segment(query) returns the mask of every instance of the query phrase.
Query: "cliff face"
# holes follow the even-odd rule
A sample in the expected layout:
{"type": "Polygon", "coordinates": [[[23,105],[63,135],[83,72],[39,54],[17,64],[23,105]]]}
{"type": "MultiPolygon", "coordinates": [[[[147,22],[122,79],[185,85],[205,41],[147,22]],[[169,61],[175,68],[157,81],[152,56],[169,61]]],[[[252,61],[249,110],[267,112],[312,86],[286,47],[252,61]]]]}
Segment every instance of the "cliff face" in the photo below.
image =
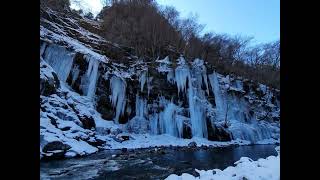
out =
{"type": "Polygon", "coordinates": [[[146,62],[130,54],[130,48],[124,48],[112,43],[93,33],[99,31],[99,23],[75,15],[58,13],[48,9],[41,9],[40,30],[40,115],[41,157],[69,157],[88,154],[98,151],[98,148],[113,148],[110,141],[121,141],[131,134],[150,134],[154,135],[167,134],[180,138],[203,138],[213,141],[229,141],[237,139],[247,140],[253,143],[263,143],[263,141],[279,140],[280,102],[280,91],[242,78],[229,75],[225,76],[215,73],[215,69],[201,59],[195,59],[189,62],[181,56],[169,54],[164,58],[146,62]],[[130,134],[121,136],[122,131],[130,134]],[[86,27],[90,27],[90,32],[86,27]]]}

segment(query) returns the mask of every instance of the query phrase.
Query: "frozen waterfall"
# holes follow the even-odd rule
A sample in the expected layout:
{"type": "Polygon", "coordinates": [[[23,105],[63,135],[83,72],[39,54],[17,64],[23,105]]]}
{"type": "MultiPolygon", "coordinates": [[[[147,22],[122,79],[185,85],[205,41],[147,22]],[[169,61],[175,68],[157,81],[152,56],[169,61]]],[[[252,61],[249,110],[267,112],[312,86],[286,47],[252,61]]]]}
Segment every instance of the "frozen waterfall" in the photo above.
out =
{"type": "Polygon", "coordinates": [[[215,102],[216,106],[216,121],[220,121],[219,122],[224,120],[226,115],[226,107],[223,100],[222,93],[220,91],[220,87],[219,82],[217,76],[217,75],[214,71],[214,73],[209,75],[209,80],[212,88],[212,92],[214,93],[215,102]]]}
{"type": "Polygon", "coordinates": [[[188,97],[189,109],[191,124],[192,133],[193,137],[203,137],[207,138],[207,134],[206,119],[205,115],[206,111],[201,101],[205,98],[204,92],[201,88],[202,84],[203,64],[198,64],[202,62],[196,59],[192,66],[191,71],[183,57],[179,57],[178,62],[179,66],[175,70],[175,79],[178,89],[178,93],[182,92],[183,93],[187,93],[188,97]]]}
{"type": "Polygon", "coordinates": [[[177,108],[178,108],[174,103],[170,102],[165,106],[165,107],[164,111],[160,113],[159,120],[160,128],[160,132],[163,134],[169,134],[176,137],[182,138],[183,132],[183,119],[181,119],[177,118],[177,108]]]}
{"type": "MultiPolygon", "coordinates": [[[[229,125],[228,129],[231,133],[234,139],[241,139],[250,141],[254,143],[260,140],[271,138],[272,134],[269,127],[258,122],[254,116],[252,117],[247,114],[249,110],[246,102],[242,99],[232,94],[227,93],[223,86],[220,86],[217,73],[213,72],[215,73],[208,75],[209,79],[215,99],[216,109],[216,117],[215,122],[223,122],[226,120],[229,125]]],[[[242,90],[242,84],[237,80],[235,83],[236,89],[242,90]]],[[[228,88],[230,83],[228,79],[224,79],[226,83],[228,88]]]]}
{"type": "Polygon", "coordinates": [[[81,82],[81,88],[84,94],[89,97],[93,97],[95,93],[97,78],[98,78],[98,74],[99,60],[98,60],[93,57],[86,55],[84,57],[89,63],[88,68],[85,75],[82,77],[81,82]]]}
{"type": "Polygon", "coordinates": [[[116,114],[115,119],[114,117],[116,123],[119,123],[119,118],[124,112],[126,104],[126,85],[125,81],[120,78],[116,76],[112,76],[111,80],[110,81],[111,97],[111,101],[114,108],[116,108],[116,114]]]}
{"type": "MultiPolygon", "coordinates": [[[[61,81],[66,82],[67,79],[71,70],[73,63],[73,59],[75,55],[75,53],[72,53],[68,51],[63,47],[56,45],[47,45],[45,52],[41,52],[43,53],[43,58],[54,70],[57,74],[58,77],[61,81]]],[[[45,45],[45,43],[42,47],[41,51],[44,51],[45,45]]]]}

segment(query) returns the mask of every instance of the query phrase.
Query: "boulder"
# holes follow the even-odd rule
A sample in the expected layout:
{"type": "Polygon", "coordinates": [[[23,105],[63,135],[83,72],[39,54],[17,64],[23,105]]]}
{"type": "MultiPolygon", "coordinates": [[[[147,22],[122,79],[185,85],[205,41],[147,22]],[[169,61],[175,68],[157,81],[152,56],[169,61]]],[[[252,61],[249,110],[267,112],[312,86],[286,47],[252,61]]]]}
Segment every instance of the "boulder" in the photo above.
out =
{"type": "Polygon", "coordinates": [[[221,126],[213,125],[212,124],[211,122],[208,118],[207,120],[207,124],[208,136],[208,140],[215,141],[231,141],[232,137],[231,139],[230,133],[226,130],[227,129],[221,126]]]}
{"type": "Polygon", "coordinates": [[[45,152],[53,151],[58,150],[62,150],[66,151],[70,149],[71,148],[70,146],[59,141],[52,141],[54,142],[50,142],[48,143],[44,146],[42,151],[45,152]]]}
{"type": "Polygon", "coordinates": [[[40,68],[40,93],[41,95],[48,96],[57,92],[56,90],[60,87],[60,82],[57,75],[56,74],[53,70],[47,63],[42,60],[41,59],[40,68]]]}
{"type": "Polygon", "coordinates": [[[197,147],[197,143],[193,141],[192,143],[191,141],[188,145],[188,147],[192,148],[196,148],[197,147]]]}
{"type": "Polygon", "coordinates": [[[59,141],[54,141],[46,144],[42,149],[42,154],[44,159],[59,159],[64,158],[64,156],[67,150],[69,150],[71,148],[70,146],[59,141]]]}
{"type": "Polygon", "coordinates": [[[80,115],[78,116],[80,120],[82,123],[84,129],[91,129],[96,127],[95,122],[93,117],[85,115],[80,115]]]}

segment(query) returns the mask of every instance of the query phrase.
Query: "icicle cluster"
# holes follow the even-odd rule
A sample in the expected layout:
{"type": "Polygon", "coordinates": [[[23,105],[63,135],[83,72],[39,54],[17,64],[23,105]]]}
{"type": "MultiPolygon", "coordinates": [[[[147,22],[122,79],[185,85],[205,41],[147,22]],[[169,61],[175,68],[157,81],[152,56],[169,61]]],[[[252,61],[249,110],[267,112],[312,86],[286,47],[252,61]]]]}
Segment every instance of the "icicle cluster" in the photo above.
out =
{"type": "Polygon", "coordinates": [[[95,95],[96,84],[98,76],[98,74],[99,60],[98,60],[93,57],[86,55],[84,57],[89,63],[88,68],[85,75],[82,77],[81,82],[81,88],[85,95],[89,97],[93,97],[94,93],[95,95]]]}
{"type": "Polygon", "coordinates": [[[44,60],[54,69],[57,74],[58,77],[61,81],[66,82],[67,79],[71,70],[73,63],[73,59],[75,55],[75,53],[72,53],[68,51],[64,48],[60,46],[56,45],[46,45],[45,42],[40,51],[40,54],[42,54],[44,60]]]}
{"type": "Polygon", "coordinates": [[[140,87],[140,91],[142,92],[145,84],[147,80],[147,71],[143,71],[142,73],[141,71],[141,74],[139,78],[140,87]]]}
{"type": "Polygon", "coordinates": [[[120,78],[116,76],[112,76],[112,77],[110,80],[111,98],[111,102],[114,108],[116,108],[116,115],[114,119],[116,123],[119,123],[119,118],[124,112],[126,104],[126,85],[125,81],[120,78]]]}
{"type": "Polygon", "coordinates": [[[203,104],[202,100],[206,98],[201,87],[202,87],[203,77],[205,78],[204,82],[206,83],[206,87],[208,87],[207,80],[206,71],[202,60],[196,59],[192,64],[192,68],[191,70],[182,56],[178,60],[178,66],[175,70],[175,80],[178,89],[178,93],[182,92],[183,93],[187,93],[188,100],[189,104],[189,109],[191,124],[192,133],[193,137],[207,137],[206,117],[205,116],[206,110],[203,104]]]}

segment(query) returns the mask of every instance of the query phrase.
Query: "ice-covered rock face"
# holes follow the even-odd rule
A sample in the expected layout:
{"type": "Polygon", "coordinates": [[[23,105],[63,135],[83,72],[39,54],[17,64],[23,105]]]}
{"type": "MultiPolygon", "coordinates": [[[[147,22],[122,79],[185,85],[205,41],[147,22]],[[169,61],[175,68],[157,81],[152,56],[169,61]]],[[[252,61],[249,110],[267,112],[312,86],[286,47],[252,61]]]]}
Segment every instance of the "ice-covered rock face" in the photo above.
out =
{"type": "MultiPolygon", "coordinates": [[[[113,64],[107,64],[96,59],[89,55],[83,55],[81,64],[73,53],[59,45],[51,44],[45,48],[41,47],[41,56],[45,62],[52,66],[61,82],[68,83],[71,89],[76,82],[80,82],[79,89],[86,96],[94,101],[97,86],[100,90],[106,84],[100,84],[99,78],[104,79],[104,83],[108,83],[109,89],[99,93],[98,99],[103,95],[110,98],[105,102],[110,104],[109,109],[114,111],[114,116],[106,120],[113,120],[118,124],[121,117],[123,122],[128,123],[128,128],[136,133],[167,134],[181,138],[184,137],[184,130],[189,127],[191,130],[192,137],[208,138],[208,129],[213,132],[216,127],[223,128],[228,132],[233,139],[239,139],[248,140],[254,143],[264,139],[268,139],[280,136],[274,135],[276,133],[270,123],[279,116],[279,102],[268,87],[261,85],[256,86],[238,79],[230,78],[230,76],[225,77],[217,73],[208,74],[206,66],[202,60],[196,59],[190,63],[182,57],[176,60],[177,67],[171,67],[171,61],[168,57],[163,60],[158,60],[159,66],[146,68],[146,64],[139,62],[142,67],[135,65],[133,69],[123,65],[113,64]],[[170,71],[163,71],[159,72],[159,77],[147,71],[155,72],[152,68],[158,69],[165,64],[170,71]],[[137,71],[142,68],[138,76],[133,76],[132,72],[137,71]],[[214,102],[210,102],[209,99],[214,99],[214,102]],[[99,69],[99,66],[104,67],[99,69]]],[[[215,134],[210,131],[210,135],[215,134]]]]}
{"type": "MultiPolygon", "coordinates": [[[[67,147],[62,149],[68,156],[72,156],[95,152],[97,144],[101,144],[101,137],[94,134],[104,135],[117,134],[123,131],[143,134],[148,133],[153,135],[166,134],[180,138],[206,138],[210,140],[223,140],[238,139],[247,140],[253,143],[259,143],[265,140],[279,139],[280,102],[279,97],[279,91],[260,84],[229,75],[225,76],[217,73],[201,59],[187,60],[181,56],[177,59],[173,59],[168,56],[151,62],[137,61],[136,57],[123,53],[119,57],[127,60],[120,64],[118,60],[98,53],[110,50],[105,46],[106,41],[97,36],[92,42],[87,39],[84,44],[77,40],[76,36],[71,37],[64,29],[60,29],[51,23],[40,27],[41,32],[40,61],[40,74],[41,108],[41,124],[42,148],[50,142],[59,141],[59,147],[67,147]],[[83,152],[79,150],[80,145],[88,148],[83,152]],[[110,123],[119,128],[109,128],[110,123]]],[[[81,31],[81,27],[77,32],[85,37],[88,33],[81,31]]]]}

